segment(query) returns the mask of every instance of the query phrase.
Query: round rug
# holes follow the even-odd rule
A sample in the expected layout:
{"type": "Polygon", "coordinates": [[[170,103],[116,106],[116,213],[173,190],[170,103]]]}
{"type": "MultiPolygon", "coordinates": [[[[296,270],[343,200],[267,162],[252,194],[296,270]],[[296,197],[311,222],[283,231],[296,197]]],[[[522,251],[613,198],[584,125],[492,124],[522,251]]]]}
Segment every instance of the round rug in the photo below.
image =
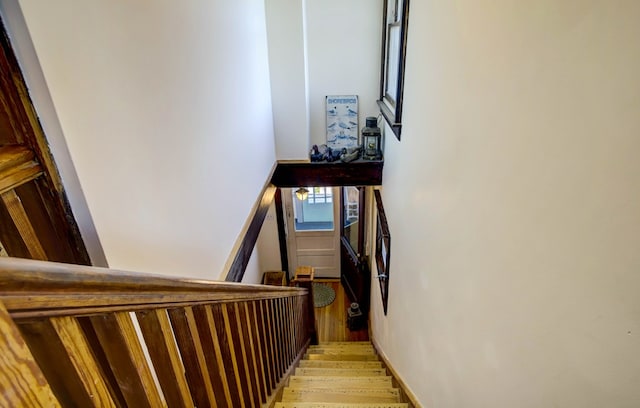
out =
{"type": "Polygon", "coordinates": [[[324,307],[329,305],[335,300],[336,294],[333,288],[329,286],[323,284],[317,283],[313,283],[313,288],[314,306],[317,308],[324,307]]]}

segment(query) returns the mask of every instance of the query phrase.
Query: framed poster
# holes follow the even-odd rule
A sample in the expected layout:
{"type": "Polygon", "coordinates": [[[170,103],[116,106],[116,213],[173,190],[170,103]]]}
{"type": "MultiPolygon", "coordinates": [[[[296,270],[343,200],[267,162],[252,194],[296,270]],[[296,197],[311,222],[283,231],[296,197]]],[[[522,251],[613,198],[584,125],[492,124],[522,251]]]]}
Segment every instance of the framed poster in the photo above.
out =
{"type": "Polygon", "coordinates": [[[359,130],[358,123],[358,95],[331,95],[326,97],[326,130],[327,146],[333,149],[351,148],[358,146],[358,134],[359,130]]]}

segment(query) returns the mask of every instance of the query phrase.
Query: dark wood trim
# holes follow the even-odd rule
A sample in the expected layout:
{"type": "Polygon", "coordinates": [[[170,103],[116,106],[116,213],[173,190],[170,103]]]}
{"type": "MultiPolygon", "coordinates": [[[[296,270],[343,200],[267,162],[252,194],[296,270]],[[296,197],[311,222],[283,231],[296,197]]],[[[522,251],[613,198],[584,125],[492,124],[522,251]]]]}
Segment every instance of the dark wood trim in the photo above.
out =
{"type": "Polygon", "coordinates": [[[389,227],[384,209],[380,190],[375,189],[374,194],[377,209],[376,224],[376,244],[375,259],[383,306],[384,314],[387,315],[388,298],[389,292],[391,241],[389,227]],[[383,244],[386,250],[386,254],[383,254],[382,248],[383,244]]]}
{"type": "Polygon", "coordinates": [[[286,234],[286,230],[284,218],[284,208],[282,198],[282,192],[280,188],[278,188],[275,195],[275,207],[277,224],[279,245],[281,264],[281,270],[285,272],[286,280],[288,286],[290,282],[290,278],[288,270],[288,258],[286,234]]]}
{"type": "Polygon", "coordinates": [[[78,264],[91,265],[91,261],[64,189],[63,183],[52,155],[45,135],[34,107],[30,99],[27,87],[19,65],[2,21],[0,19],[0,64],[3,74],[0,98],[14,121],[13,127],[17,137],[10,144],[18,144],[26,146],[33,150],[37,160],[44,170],[42,177],[44,181],[42,185],[46,188],[46,195],[50,197],[47,203],[50,213],[66,222],[58,222],[58,228],[62,229],[60,233],[72,248],[74,257],[73,262],[78,264]]]}
{"type": "Polygon", "coordinates": [[[400,140],[401,136],[402,124],[396,121],[396,117],[395,119],[393,112],[389,108],[382,100],[376,101],[381,113],[385,120],[387,124],[392,130],[397,139],[400,140]]]}
{"type": "Polygon", "coordinates": [[[258,238],[261,228],[270,206],[273,202],[277,189],[274,185],[268,185],[263,191],[258,207],[256,209],[246,233],[243,239],[227,274],[225,280],[229,282],[241,282],[258,238]]]}
{"type": "Polygon", "coordinates": [[[385,94],[385,79],[387,63],[387,34],[388,30],[387,17],[387,4],[389,0],[384,0],[383,5],[382,30],[381,63],[380,78],[380,90],[378,104],[382,115],[392,130],[399,141],[401,140],[403,99],[403,95],[405,76],[406,49],[408,29],[409,9],[409,0],[402,0],[402,18],[400,30],[400,54],[398,62],[398,75],[396,89],[397,98],[393,111],[383,102],[385,94]]]}
{"type": "Polygon", "coordinates": [[[291,162],[279,162],[273,175],[271,182],[278,187],[323,186],[333,187],[342,186],[373,186],[382,184],[383,161],[376,161],[359,160],[348,163],[337,162],[331,163],[291,162]]]}
{"type": "Polygon", "coordinates": [[[358,246],[357,251],[360,256],[364,256],[365,252],[364,250],[365,232],[365,223],[366,219],[365,215],[366,197],[366,192],[364,187],[359,187],[359,211],[358,240],[358,246]]]}
{"type": "MultiPolygon", "coordinates": [[[[342,266],[341,281],[346,292],[349,298],[353,302],[358,302],[359,300],[357,295],[348,278],[348,275],[344,271],[344,266],[342,266]]],[[[350,245],[345,237],[341,237],[340,243],[341,253],[341,257],[349,257],[353,264],[357,265],[357,257],[350,245]]],[[[341,264],[349,260],[341,259],[341,264]]]]}

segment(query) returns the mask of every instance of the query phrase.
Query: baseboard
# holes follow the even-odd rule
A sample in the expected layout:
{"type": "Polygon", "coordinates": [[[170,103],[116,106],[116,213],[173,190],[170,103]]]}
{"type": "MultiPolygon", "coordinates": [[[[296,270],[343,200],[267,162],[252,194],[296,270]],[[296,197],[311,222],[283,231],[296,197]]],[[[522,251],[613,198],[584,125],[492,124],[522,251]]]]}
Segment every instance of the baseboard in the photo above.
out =
{"type": "Polygon", "coordinates": [[[414,394],[403,379],[393,367],[386,355],[381,349],[379,345],[375,340],[370,331],[370,338],[373,345],[376,351],[399,388],[400,388],[404,398],[405,402],[409,403],[410,407],[421,408],[423,407],[414,394]]]}

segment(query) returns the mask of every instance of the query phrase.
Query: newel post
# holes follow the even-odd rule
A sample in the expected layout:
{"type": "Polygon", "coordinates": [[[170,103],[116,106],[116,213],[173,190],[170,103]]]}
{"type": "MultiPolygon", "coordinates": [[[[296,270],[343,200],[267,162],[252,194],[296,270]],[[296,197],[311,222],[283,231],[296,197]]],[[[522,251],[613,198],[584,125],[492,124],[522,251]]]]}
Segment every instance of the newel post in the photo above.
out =
{"type": "Polygon", "coordinates": [[[318,345],[318,338],[316,325],[315,310],[313,299],[313,290],[314,268],[310,266],[301,266],[296,269],[293,282],[295,286],[302,288],[306,288],[308,291],[306,306],[307,322],[307,336],[310,340],[310,344],[314,345],[318,345]]]}

